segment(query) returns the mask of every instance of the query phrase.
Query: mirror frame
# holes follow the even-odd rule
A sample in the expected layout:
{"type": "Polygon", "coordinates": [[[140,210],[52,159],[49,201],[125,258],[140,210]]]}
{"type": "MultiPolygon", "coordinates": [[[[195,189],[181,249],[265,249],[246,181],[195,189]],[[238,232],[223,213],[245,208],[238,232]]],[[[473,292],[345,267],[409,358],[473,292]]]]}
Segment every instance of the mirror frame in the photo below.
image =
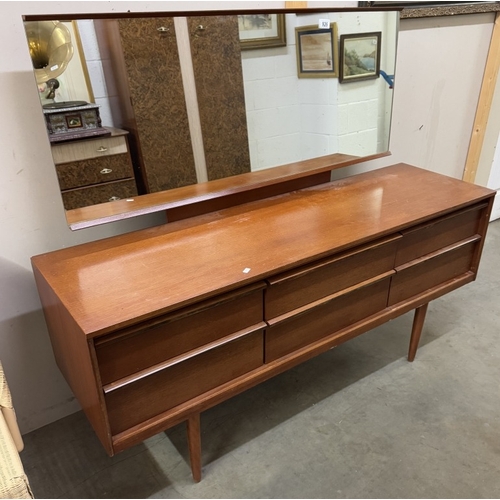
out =
{"type": "MultiPolygon", "coordinates": [[[[113,201],[66,211],[66,217],[71,231],[159,212],[165,212],[166,222],[180,220],[308,187],[329,182],[331,177],[331,171],[379,158],[391,155],[389,148],[387,151],[361,157],[337,153],[229,177],[153,193],[139,195],[133,199],[113,201]]],[[[401,12],[402,7],[370,7],[338,8],[332,7],[316,8],[250,9],[137,12],[88,13],[23,15],[23,21],[44,21],[51,20],[68,21],[98,19],[209,16],[255,14],[310,14],[330,12],[401,12]]]]}

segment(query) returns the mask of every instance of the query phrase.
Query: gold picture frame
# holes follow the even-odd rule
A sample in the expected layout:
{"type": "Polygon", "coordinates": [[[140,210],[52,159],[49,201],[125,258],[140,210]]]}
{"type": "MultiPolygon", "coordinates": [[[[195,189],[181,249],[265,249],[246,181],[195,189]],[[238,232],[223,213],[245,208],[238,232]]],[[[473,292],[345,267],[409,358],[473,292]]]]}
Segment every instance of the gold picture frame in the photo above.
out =
{"type": "Polygon", "coordinates": [[[297,64],[298,78],[336,78],[339,74],[339,65],[337,31],[337,24],[332,22],[329,28],[318,28],[318,26],[304,26],[295,28],[296,38],[297,64]]]}
{"type": "Polygon", "coordinates": [[[238,21],[241,49],[243,50],[286,46],[286,27],[284,14],[254,14],[250,15],[238,15],[238,21]]]}

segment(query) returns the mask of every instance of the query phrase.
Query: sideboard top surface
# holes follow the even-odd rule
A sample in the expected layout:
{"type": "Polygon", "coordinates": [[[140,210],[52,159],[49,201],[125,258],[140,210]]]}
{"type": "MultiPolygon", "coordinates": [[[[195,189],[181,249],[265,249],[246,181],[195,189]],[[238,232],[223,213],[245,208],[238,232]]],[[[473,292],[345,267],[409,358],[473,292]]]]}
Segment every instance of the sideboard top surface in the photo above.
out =
{"type": "Polygon", "coordinates": [[[337,181],[181,221],[47,253],[32,258],[34,270],[44,278],[85,334],[95,336],[142,321],[200,300],[256,282],[272,275],[352,247],[492,196],[491,190],[405,164],[398,164],[337,181]]]}

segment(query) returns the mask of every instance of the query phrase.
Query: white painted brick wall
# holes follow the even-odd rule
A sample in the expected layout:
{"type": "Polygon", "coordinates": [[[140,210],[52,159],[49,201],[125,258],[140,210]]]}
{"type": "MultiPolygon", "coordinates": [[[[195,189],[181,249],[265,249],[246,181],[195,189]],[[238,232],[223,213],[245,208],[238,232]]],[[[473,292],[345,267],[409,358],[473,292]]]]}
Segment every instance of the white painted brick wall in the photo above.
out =
{"type": "MultiPolygon", "coordinates": [[[[318,25],[318,14],[302,15],[287,15],[287,47],[242,52],[242,59],[251,154],[252,169],[256,170],[282,164],[288,156],[293,161],[338,152],[362,156],[387,149],[388,126],[393,92],[382,78],[340,84],[337,78],[298,78],[295,39],[295,26],[318,25]],[[295,130],[299,135],[300,145],[288,143],[295,130]],[[289,148],[285,154],[277,149],[279,144],[289,148]],[[299,150],[298,157],[292,158],[293,150],[299,150]],[[279,141],[280,131],[286,139],[279,141]]],[[[374,31],[385,31],[386,14],[370,12],[369,18],[361,13],[354,16],[341,13],[321,14],[322,18],[328,17],[331,22],[337,22],[338,35],[374,31]]],[[[390,53],[382,52],[381,68],[389,74],[394,74],[394,67],[385,67],[385,61],[394,59],[393,48],[390,53]]],[[[382,39],[382,48],[391,47],[394,41],[382,39]]]]}

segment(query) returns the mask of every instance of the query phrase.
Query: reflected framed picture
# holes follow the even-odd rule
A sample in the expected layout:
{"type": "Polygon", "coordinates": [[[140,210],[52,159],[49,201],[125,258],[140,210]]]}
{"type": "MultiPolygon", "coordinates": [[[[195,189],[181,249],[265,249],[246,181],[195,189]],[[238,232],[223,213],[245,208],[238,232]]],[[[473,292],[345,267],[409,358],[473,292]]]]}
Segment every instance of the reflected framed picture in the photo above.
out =
{"type": "Polygon", "coordinates": [[[75,128],[80,128],[83,126],[82,119],[80,114],[73,114],[71,115],[66,115],[66,121],[68,129],[75,128]]]}
{"type": "Polygon", "coordinates": [[[336,23],[331,23],[330,27],[325,29],[320,29],[316,26],[304,26],[295,28],[296,38],[297,64],[298,78],[315,78],[338,77],[339,60],[338,56],[337,27],[336,23]]]}
{"type": "Polygon", "coordinates": [[[251,15],[238,15],[239,39],[240,37],[241,50],[277,47],[286,46],[286,39],[285,14],[253,14],[251,15]]]}
{"type": "Polygon", "coordinates": [[[343,83],[368,79],[378,78],[380,75],[381,33],[381,32],[349,34],[340,36],[340,68],[339,81],[343,83]]]}

